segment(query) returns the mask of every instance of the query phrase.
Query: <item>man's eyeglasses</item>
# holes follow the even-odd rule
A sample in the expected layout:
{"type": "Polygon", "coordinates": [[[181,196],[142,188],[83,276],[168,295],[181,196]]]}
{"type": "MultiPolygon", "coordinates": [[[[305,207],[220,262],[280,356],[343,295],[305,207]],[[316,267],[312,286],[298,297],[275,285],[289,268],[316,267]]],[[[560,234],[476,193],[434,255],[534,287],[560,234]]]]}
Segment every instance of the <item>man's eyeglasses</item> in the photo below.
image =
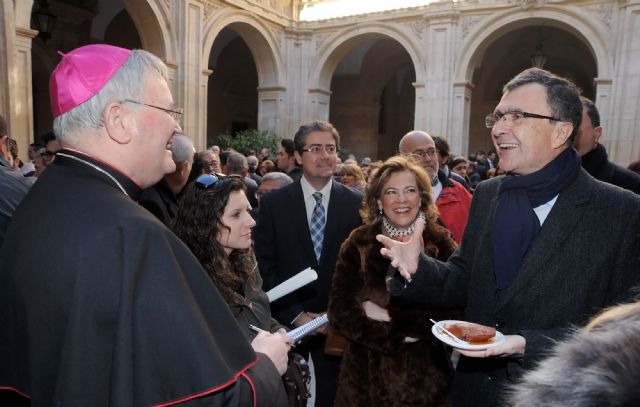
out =
{"type": "Polygon", "coordinates": [[[183,114],[183,109],[179,108],[173,109],[169,109],[158,106],[137,101],[130,99],[124,99],[123,102],[131,103],[145,106],[150,107],[161,110],[165,112],[171,116],[176,122],[178,122],[183,114]]]}
{"type": "Polygon", "coordinates": [[[320,154],[324,151],[325,152],[329,155],[335,155],[338,151],[336,146],[334,145],[328,145],[324,146],[318,145],[313,145],[312,147],[300,149],[300,152],[307,152],[316,155],[320,154]]]}
{"type": "Polygon", "coordinates": [[[428,156],[431,157],[435,157],[437,153],[437,150],[433,149],[429,149],[427,150],[416,150],[411,152],[411,154],[424,158],[428,156]]]}
{"type": "Polygon", "coordinates": [[[485,124],[487,128],[492,128],[499,122],[504,119],[505,123],[510,126],[520,124],[524,118],[548,119],[554,121],[564,121],[558,118],[548,116],[525,112],[519,111],[508,111],[506,112],[496,112],[489,114],[485,117],[485,124]]]}

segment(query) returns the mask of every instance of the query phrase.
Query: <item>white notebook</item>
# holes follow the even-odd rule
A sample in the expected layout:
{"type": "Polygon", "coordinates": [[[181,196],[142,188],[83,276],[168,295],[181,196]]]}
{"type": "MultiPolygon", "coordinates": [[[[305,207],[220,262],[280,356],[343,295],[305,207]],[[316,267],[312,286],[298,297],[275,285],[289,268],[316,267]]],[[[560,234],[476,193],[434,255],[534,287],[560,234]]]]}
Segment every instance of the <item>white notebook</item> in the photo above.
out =
{"type": "Polygon", "coordinates": [[[323,314],[322,316],[317,317],[311,321],[303,325],[288,332],[287,335],[292,338],[296,342],[301,339],[305,336],[311,333],[325,325],[329,322],[327,314],[323,314]]]}

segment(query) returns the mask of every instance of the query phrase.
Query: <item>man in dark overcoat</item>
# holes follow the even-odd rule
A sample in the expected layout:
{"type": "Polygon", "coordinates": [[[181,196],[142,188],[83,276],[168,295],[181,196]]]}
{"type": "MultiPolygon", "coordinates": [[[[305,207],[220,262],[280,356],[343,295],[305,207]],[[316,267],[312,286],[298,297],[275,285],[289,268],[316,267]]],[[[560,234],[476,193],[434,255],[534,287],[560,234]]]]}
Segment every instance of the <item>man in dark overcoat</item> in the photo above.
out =
{"type": "Polygon", "coordinates": [[[582,106],[577,88],[569,81],[537,68],[521,72],[504,87],[502,99],[486,120],[503,169],[508,175],[481,183],[474,196],[469,222],[461,245],[446,263],[420,255],[420,243],[417,239],[403,244],[378,236],[384,246],[382,253],[391,258],[400,275],[392,284],[391,292],[401,297],[442,307],[464,305],[466,320],[494,327],[506,335],[506,341],[498,346],[480,351],[463,351],[457,366],[454,389],[454,406],[502,406],[507,387],[544,356],[555,341],[564,337],[573,325],[582,325],[600,309],[629,299],[640,282],[640,200],[635,194],[596,180],[581,168],[579,155],[571,145],[581,121],[582,106]]]}

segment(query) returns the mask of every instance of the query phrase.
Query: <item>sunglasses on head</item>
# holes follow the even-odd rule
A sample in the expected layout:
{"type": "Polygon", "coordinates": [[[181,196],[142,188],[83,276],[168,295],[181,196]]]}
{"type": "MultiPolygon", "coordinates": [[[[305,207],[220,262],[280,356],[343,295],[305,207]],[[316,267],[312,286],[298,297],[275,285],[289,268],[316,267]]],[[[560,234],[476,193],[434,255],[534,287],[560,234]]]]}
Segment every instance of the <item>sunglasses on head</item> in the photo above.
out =
{"type": "Polygon", "coordinates": [[[217,176],[209,174],[204,174],[206,175],[201,175],[195,179],[195,184],[198,189],[207,189],[215,184],[219,179],[217,176]]]}
{"type": "Polygon", "coordinates": [[[195,179],[195,184],[198,189],[207,189],[214,185],[219,181],[223,181],[233,179],[238,179],[242,180],[244,178],[240,175],[236,174],[232,174],[218,177],[218,176],[211,174],[205,174],[201,175],[195,179]]]}

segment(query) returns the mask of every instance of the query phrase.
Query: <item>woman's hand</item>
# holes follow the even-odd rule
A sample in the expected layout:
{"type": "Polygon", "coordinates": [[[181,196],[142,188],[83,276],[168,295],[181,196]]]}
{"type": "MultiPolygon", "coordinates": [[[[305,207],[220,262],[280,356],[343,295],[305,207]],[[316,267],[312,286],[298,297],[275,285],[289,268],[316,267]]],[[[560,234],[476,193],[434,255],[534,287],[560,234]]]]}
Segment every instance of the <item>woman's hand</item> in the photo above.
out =
{"type": "Polygon", "coordinates": [[[377,304],[370,301],[366,301],[361,304],[368,318],[379,321],[385,322],[389,322],[391,319],[387,310],[381,307],[377,304]]]}
{"type": "Polygon", "coordinates": [[[281,376],[286,373],[288,362],[288,352],[290,348],[291,338],[279,332],[273,334],[266,331],[262,331],[254,338],[251,344],[255,352],[264,353],[273,363],[281,376]]]}
{"type": "Polygon", "coordinates": [[[293,339],[289,336],[288,335],[286,329],[282,328],[281,328],[277,330],[276,334],[279,334],[283,336],[283,339],[291,349],[294,343],[293,339]]]}

